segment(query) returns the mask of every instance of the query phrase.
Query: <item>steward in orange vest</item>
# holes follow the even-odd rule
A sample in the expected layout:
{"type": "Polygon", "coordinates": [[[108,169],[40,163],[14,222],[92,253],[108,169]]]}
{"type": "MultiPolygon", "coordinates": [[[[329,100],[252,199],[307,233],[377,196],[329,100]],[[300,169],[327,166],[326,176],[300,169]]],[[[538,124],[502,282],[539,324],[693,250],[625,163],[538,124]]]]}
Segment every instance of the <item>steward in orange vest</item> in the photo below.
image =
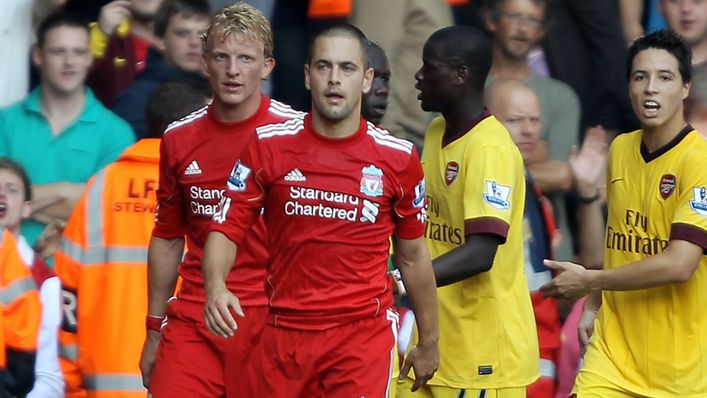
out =
{"type": "Polygon", "coordinates": [[[16,240],[10,232],[5,229],[0,237],[0,324],[3,328],[0,337],[0,397],[15,396],[24,396],[32,389],[34,381],[34,366],[41,316],[41,309],[40,298],[31,271],[23,261],[18,251],[16,240]]]}
{"type": "MultiPolygon", "coordinates": [[[[65,229],[60,247],[55,256],[57,274],[61,279],[63,287],[64,317],[60,334],[60,359],[66,383],[66,397],[145,398],[148,392],[143,385],[139,365],[141,349],[146,335],[145,322],[147,310],[147,249],[153,227],[157,203],[155,193],[158,185],[160,138],[144,138],[125,150],[118,160],[100,171],[88,182],[85,192],[73,211],[65,229]]],[[[150,96],[147,112],[148,127],[159,137],[169,123],[182,117],[205,104],[209,94],[203,83],[192,81],[176,81],[162,84],[150,96]]]]}

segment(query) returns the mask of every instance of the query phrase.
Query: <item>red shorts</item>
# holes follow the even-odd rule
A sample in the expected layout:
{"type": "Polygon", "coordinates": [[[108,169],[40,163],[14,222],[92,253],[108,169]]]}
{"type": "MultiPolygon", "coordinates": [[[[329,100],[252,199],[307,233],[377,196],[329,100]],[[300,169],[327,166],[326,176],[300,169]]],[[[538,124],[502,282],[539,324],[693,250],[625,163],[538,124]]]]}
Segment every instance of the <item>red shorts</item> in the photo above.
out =
{"type": "Polygon", "coordinates": [[[204,323],[204,304],[179,300],[174,300],[169,303],[167,311],[168,323],[163,330],[154,365],[149,389],[153,398],[194,397],[210,398],[227,396],[236,398],[249,397],[243,385],[259,378],[259,374],[251,374],[254,368],[242,366],[248,360],[247,356],[252,350],[253,344],[257,342],[264,326],[268,311],[267,306],[244,307],[246,318],[237,318],[238,330],[232,338],[225,339],[211,334],[204,323]]]}
{"type": "Polygon", "coordinates": [[[259,397],[290,398],[309,397],[347,397],[386,398],[391,388],[391,379],[393,367],[394,345],[397,332],[398,314],[389,308],[385,313],[379,316],[345,324],[322,331],[297,330],[281,328],[266,324],[258,348],[253,356],[256,366],[263,375],[258,384],[254,385],[254,396],[259,397]]]}

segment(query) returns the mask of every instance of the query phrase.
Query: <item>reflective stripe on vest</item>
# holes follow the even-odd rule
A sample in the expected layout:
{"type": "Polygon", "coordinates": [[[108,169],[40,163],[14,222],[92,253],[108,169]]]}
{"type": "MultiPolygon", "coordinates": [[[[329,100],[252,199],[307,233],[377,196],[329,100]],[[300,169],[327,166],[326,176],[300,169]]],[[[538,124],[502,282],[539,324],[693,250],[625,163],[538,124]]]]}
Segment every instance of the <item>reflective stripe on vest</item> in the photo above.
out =
{"type": "Polygon", "coordinates": [[[115,391],[144,391],[146,390],[142,382],[142,378],[140,375],[118,374],[104,374],[100,375],[88,375],[84,376],[84,383],[87,390],[92,391],[108,390],[115,391]]]}
{"type": "Polygon", "coordinates": [[[86,210],[86,217],[87,247],[104,247],[103,232],[103,219],[104,215],[103,206],[103,196],[106,168],[102,168],[96,175],[95,181],[88,191],[86,210]]]}
{"type": "Polygon", "coordinates": [[[23,294],[37,289],[36,285],[31,275],[17,279],[9,285],[0,291],[0,301],[4,306],[8,306],[10,304],[23,294]]]}
{"type": "Polygon", "coordinates": [[[556,364],[550,360],[542,358],[540,358],[540,373],[541,377],[546,377],[554,379],[556,378],[557,371],[556,368],[556,364]]]}
{"type": "Polygon", "coordinates": [[[83,266],[96,265],[101,265],[111,262],[130,262],[145,263],[147,260],[148,247],[140,246],[136,247],[132,246],[91,247],[84,249],[67,239],[63,237],[60,243],[61,251],[75,261],[79,263],[83,266]]]}
{"type": "Polygon", "coordinates": [[[60,344],[59,347],[59,356],[63,358],[65,358],[72,361],[76,361],[78,358],[78,346],[77,344],[73,344],[67,345],[60,344]]]}

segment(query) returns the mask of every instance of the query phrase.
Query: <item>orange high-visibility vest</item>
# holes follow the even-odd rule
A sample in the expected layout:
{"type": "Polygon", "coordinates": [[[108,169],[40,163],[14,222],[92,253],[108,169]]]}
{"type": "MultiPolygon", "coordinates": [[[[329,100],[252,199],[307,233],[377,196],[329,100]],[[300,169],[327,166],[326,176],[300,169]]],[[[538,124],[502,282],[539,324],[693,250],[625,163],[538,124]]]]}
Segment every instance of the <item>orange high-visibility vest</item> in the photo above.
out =
{"type": "Polygon", "coordinates": [[[97,173],[89,182],[83,195],[73,211],[65,229],[59,249],[55,255],[55,270],[63,284],[64,319],[60,333],[60,357],[67,387],[67,397],[94,397],[109,398],[146,397],[138,364],[142,346],[146,334],[145,323],[148,302],[147,291],[147,251],[154,222],[159,166],[159,139],[143,139],[127,149],[116,161],[97,173]]]}
{"type": "Polygon", "coordinates": [[[351,14],[352,8],[352,0],[309,0],[308,15],[310,19],[323,19],[346,18],[351,14]]]}
{"type": "MultiPolygon", "coordinates": [[[[0,324],[2,328],[0,332],[0,376],[6,371],[7,363],[6,350],[12,350],[27,353],[36,353],[41,316],[41,309],[40,298],[31,271],[23,261],[18,251],[16,240],[10,232],[6,229],[1,232],[0,241],[0,324]]],[[[0,392],[4,391],[4,385],[0,385],[0,392]]]]}

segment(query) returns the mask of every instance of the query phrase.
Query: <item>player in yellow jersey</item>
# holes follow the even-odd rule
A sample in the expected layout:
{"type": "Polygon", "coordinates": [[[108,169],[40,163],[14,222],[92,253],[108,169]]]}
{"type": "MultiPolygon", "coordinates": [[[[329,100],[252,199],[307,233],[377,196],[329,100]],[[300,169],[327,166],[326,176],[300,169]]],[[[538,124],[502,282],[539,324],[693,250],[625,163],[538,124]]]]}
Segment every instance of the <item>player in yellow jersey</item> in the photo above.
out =
{"type": "Polygon", "coordinates": [[[684,121],[683,100],[689,95],[691,55],[688,46],[671,31],[659,31],[636,40],[629,50],[628,63],[629,97],[643,129],[617,137],[611,145],[607,181],[608,218],[605,239],[605,270],[587,270],[577,264],[547,262],[562,273],[544,288],[549,296],[575,296],[590,292],[580,327],[580,334],[584,340],[595,328],[573,391],[577,397],[675,397],[690,398],[707,396],[707,260],[707,141],[684,121]]]}
{"type": "Polygon", "coordinates": [[[426,133],[422,158],[428,199],[426,240],[431,253],[438,287],[440,334],[440,365],[434,377],[416,393],[410,391],[411,379],[407,379],[398,392],[398,397],[450,398],[465,397],[506,398],[525,397],[525,387],[539,377],[538,343],[531,302],[524,273],[523,222],[525,183],[523,160],[507,129],[484,108],[484,85],[491,62],[491,45],[482,32],[470,27],[455,26],[438,30],[428,40],[423,49],[423,65],[416,75],[422,109],[443,114],[433,120],[426,133]]]}

